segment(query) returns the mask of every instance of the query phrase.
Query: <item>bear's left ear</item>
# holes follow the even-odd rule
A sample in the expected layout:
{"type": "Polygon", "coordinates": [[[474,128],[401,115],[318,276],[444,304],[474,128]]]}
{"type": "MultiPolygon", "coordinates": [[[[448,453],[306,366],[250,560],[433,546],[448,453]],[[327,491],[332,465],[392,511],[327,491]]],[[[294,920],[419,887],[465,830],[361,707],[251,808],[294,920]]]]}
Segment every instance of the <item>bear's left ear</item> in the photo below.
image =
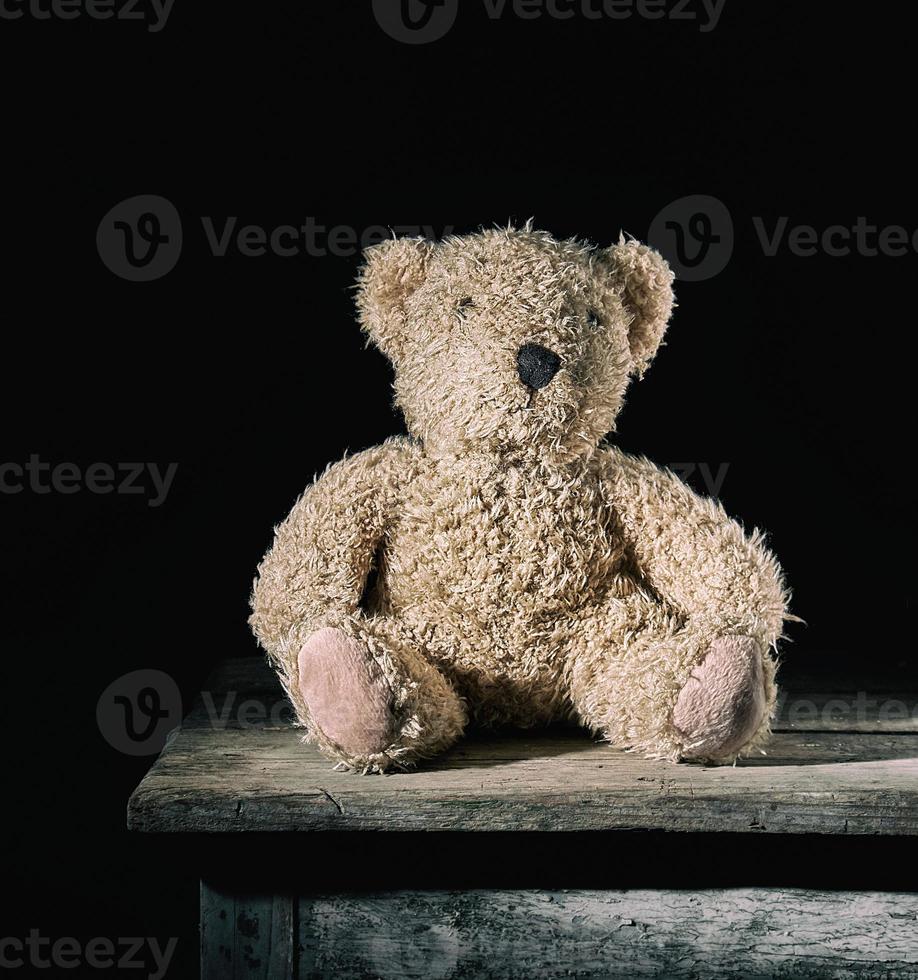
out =
{"type": "Polygon", "coordinates": [[[408,299],[426,278],[429,259],[435,247],[433,243],[421,238],[389,240],[369,248],[364,253],[364,263],[357,282],[357,303],[362,329],[391,360],[396,355],[406,339],[407,331],[405,308],[408,299]]]}
{"type": "Polygon", "coordinates": [[[613,286],[627,312],[633,317],[627,329],[634,373],[641,377],[657,351],[666,330],[674,305],[673,281],[675,276],[666,262],[656,251],[634,240],[626,241],[622,238],[619,243],[601,252],[598,257],[601,264],[612,278],[613,286]]]}

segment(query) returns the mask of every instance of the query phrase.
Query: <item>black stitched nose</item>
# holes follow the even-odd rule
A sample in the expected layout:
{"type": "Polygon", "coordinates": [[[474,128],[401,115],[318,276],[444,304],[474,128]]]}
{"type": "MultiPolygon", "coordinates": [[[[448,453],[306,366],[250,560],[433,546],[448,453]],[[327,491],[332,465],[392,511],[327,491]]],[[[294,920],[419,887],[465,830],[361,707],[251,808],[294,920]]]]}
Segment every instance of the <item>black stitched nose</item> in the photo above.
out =
{"type": "Polygon", "coordinates": [[[561,365],[561,358],[552,351],[542,346],[535,344],[527,344],[520,348],[517,357],[518,372],[521,380],[527,386],[534,389],[541,389],[550,383],[558,371],[561,365]]]}

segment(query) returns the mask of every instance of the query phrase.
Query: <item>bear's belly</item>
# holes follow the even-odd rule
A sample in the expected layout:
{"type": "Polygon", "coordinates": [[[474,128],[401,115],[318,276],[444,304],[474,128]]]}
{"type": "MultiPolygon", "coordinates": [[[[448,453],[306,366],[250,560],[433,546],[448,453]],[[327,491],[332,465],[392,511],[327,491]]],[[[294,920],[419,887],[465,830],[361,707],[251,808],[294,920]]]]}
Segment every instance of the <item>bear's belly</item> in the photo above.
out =
{"type": "Polygon", "coordinates": [[[623,567],[623,550],[614,513],[597,482],[582,479],[576,482],[540,479],[512,470],[479,476],[475,473],[417,481],[397,523],[386,540],[385,560],[392,604],[395,608],[421,605],[449,609],[484,627],[504,619],[535,621],[599,603],[623,567]]]}
{"type": "Polygon", "coordinates": [[[600,606],[608,597],[632,591],[614,512],[597,481],[527,478],[516,470],[479,473],[431,474],[412,483],[410,496],[386,540],[380,563],[378,609],[402,619],[423,642],[427,654],[453,678],[487,721],[487,703],[519,704],[522,715],[501,718],[525,724],[547,719],[526,717],[526,704],[547,705],[547,692],[557,692],[568,632],[586,610],[600,606]]]}

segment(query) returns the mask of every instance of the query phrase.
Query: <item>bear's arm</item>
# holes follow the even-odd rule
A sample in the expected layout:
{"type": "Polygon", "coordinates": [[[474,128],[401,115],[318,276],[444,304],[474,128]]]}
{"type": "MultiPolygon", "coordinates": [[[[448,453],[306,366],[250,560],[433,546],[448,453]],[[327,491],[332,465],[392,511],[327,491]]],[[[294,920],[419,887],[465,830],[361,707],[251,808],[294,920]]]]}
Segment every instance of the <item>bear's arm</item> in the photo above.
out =
{"type": "Polygon", "coordinates": [[[374,558],[397,506],[400,485],[410,478],[414,446],[405,438],[394,438],[380,446],[355,454],[333,465],[304,492],[284,522],[276,529],[273,545],[259,567],[252,594],[250,624],[262,647],[277,661],[317,629],[334,624],[358,611],[374,558]]]}
{"type": "Polygon", "coordinates": [[[788,600],[780,568],[773,554],[765,548],[759,531],[747,536],[740,524],[728,517],[719,502],[697,495],[676,476],[645,459],[628,456],[612,446],[603,450],[603,469],[627,544],[639,567],[639,571],[651,588],[681,611],[690,625],[694,622],[715,630],[757,637],[770,646],[780,637],[788,600]]]}

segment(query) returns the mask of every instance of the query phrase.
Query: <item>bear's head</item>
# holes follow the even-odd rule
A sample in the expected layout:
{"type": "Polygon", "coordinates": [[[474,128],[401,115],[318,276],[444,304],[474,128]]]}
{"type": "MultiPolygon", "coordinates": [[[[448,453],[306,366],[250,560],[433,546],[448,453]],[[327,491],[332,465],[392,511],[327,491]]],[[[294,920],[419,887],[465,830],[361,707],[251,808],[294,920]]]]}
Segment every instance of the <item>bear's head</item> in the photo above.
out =
{"type": "Polygon", "coordinates": [[[559,241],[528,226],[522,229],[493,230],[434,243],[420,239],[396,239],[368,249],[358,286],[358,306],[363,329],[394,364],[396,400],[412,434],[434,455],[480,451],[567,461],[590,455],[614,424],[631,376],[643,374],[660,344],[673,307],[672,273],[658,253],[634,241],[622,241],[604,250],[573,241],[559,241]]]}

